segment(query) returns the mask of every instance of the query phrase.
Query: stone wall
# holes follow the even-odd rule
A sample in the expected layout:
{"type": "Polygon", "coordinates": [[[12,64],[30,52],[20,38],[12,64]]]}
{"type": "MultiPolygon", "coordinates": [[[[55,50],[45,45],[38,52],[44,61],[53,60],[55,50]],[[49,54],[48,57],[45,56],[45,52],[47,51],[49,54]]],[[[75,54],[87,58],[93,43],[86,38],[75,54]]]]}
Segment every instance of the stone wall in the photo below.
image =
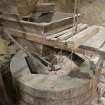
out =
{"type": "MultiPolygon", "coordinates": [[[[79,0],[79,12],[81,13],[81,17],[80,21],[84,23],[87,23],[91,25],[91,24],[102,25],[104,24],[105,20],[105,0],[79,0]]],[[[74,4],[74,0],[38,0],[41,1],[47,2],[48,1],[55,2],[57,6],[55,7],[57,7],[57,11],[70,12],[74,11],[73,10],[74,4]]],[[[7,5],[12,3],[13,4],[15,0],[0,0],[0,10],[3,9],[5,11],[11,10],[13,8],[9,5],[7,5]]]]}
{"type": "MultiPolygon", "coordinates": [[[[80,21],[84,23],[89,23],[87,24],[93,25],[91,24],[101,25],[105,24],[105,0],[79,0],[79,12],[81,13],[81,17],[80,21]]],[[[74,5],[73,1],[75,0],[55,0],[57,4],[57,8],[59,9],[56,9],[62,11],[66,12],[70,12],[73,11],[73,7],[74,5]]]]}
{"type": "Polygon", "coordinates": [[[85,22],[83,23],[87,23],[91,25],[92,24],[101,25],[105,24],[105,0],[80,0],[80,6],[79,4],[80,9],[79,10],[82,15],[82,17],[80,21],[85,22]]]}

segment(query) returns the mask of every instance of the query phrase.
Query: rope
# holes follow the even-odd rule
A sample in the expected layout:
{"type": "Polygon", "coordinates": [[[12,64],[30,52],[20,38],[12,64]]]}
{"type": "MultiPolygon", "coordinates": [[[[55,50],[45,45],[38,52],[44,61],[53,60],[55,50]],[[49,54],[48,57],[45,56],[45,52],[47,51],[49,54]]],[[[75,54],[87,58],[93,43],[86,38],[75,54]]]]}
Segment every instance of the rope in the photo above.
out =
{"type": "MultiPolygon", "coordinates": [[[[74,2],[74,11],[73,24],[73,28],[74,28],[73,33],[74,35],[77,31],[78,26],[77,28],[78,22],[78,10],[79,2],[80,1],[76,0],[74,2]]],[[[73,57],[74,50],[72,49],[70,56],[70,58],[71,60],[72,61],[73,57]]],[[[71,63],[71,68],[73,68],[72,65],[73,62],[72,62],[71,63]]],[[[73,41],[73,37],[71,37],[72,39],[73,41]]]]}
{"type": "Polygon", "coordinates": [[[77,0],[75,0],[74,7],[74,15],[73,22],[74,32],[78,31],[77,30],[78,20],[78,11],[79,1],[77,0]]]}

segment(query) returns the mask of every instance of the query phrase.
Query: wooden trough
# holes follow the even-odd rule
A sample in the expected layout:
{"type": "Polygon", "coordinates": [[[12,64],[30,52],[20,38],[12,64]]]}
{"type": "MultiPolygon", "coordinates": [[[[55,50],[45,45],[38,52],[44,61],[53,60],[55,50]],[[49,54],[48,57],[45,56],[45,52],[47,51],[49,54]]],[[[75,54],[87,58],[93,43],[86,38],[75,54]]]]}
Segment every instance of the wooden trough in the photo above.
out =
{"type": "Polygon", "coordinates": [[[44,36],[56,33],[65,29],[72,27],[73,21],[73,17],[76,16],[72,13],[61,13],[59,12],[55,13],[51,12],[49,13],[41,14],[41,15],[36,13],[35,16],[32,17],[32,20],[27,21],[19,17],[19,15],[13,14],[4,13],[1,17],[1,23],[2,23],[4,27],[12,29],[14,29],[25,32],[38,34],[39,35],[44,35],[44,36]]]}

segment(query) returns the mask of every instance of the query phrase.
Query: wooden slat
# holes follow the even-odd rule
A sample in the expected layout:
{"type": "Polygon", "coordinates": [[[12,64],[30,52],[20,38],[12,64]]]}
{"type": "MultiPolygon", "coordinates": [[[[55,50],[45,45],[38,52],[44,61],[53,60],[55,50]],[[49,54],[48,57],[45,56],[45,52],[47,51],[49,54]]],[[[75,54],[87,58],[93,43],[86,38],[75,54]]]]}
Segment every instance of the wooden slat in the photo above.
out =
{"type": "Polygon", "coordinates": [[[73,32],[75,27],[71,28],[70,31],[66,32],[66,33],[59,37],[57,38],[60,40],[68,40],[66,39],[70,38],[77,33],[87,28],[89,26],[86,24],[80,24],[77,26],[77,30],[75,34],[72,34],[75,32],[73,32]]]}

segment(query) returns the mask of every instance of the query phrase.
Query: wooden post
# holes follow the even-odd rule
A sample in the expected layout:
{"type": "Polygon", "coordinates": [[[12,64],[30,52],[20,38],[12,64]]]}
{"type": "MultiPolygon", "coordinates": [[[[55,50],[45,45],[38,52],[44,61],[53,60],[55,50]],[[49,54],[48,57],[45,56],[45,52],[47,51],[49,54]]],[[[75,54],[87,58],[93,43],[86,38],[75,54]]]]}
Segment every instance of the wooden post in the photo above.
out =
{"type": "Polygon", "coordinates": [[[6,91],[6,90],[3,80],[1,73],[1,70],[0,73],[0,104],[5,105],[13,105],[13,104],[8,95],[6,91]]]}

